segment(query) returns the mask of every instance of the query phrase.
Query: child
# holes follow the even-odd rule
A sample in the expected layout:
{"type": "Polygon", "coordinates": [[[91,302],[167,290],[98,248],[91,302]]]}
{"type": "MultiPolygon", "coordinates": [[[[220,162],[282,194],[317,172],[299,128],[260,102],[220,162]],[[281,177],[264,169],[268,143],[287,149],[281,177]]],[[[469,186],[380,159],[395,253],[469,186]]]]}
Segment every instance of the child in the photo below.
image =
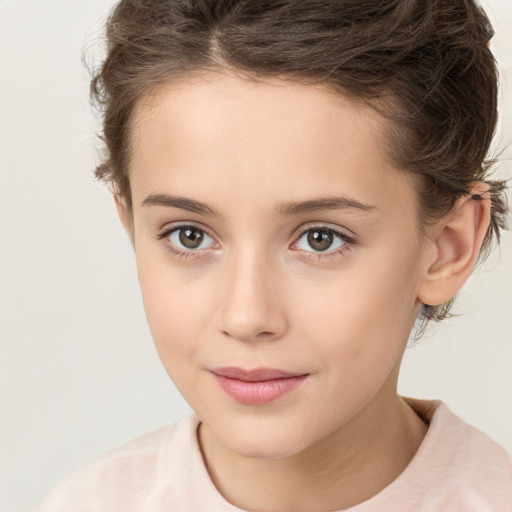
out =
{"type": "Polygon", "coordinates": [[[400,397],[396,389],[401,360],[414,324],[448,317],[452,300],[505,225],[504,183],[489,179],[488,151],[496,125],[497,81],[495,63],[487,45],[493,32],[483,12],[471,0],[401,1],[284,0],[272,2],[248,0],[120,0],[107,24],[108,56],[92,82],[92,94],[104,109],[105,156],[96,174],[112,187],[119,215],[132,240],[146,313],[156,347],[167,372],[196,413],[177,424],[152,432],[98,458],[71,475],[52,492],[36,511],[328,511],[503,511],[512,509],[512,461],[509,455],[483,433],[461,421],[444,403],[400,397]]]}

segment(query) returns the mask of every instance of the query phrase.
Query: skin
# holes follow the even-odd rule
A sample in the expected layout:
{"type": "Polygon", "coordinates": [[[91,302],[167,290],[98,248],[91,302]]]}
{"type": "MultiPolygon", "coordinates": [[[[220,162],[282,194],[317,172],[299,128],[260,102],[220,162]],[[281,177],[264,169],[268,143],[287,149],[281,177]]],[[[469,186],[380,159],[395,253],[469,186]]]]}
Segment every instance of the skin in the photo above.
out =
{"type": "Polygon", "coordinates": [[[461,199],[452,215],[428,229],[427,239],[419,237],[418,204],[411,177],[393,167],[381,141],[387,123],[372,109],[317,86],[307,86],[272,79],[255,83],[225,72],[172,83],[138,105],[133,126],[130,179],[134,212],[127,211],[121,197],[116,200],[122,222],[132,235],[144,305],[157,350],[167,372],[201,420],[199,442],[211,479],[227,500],[243,509],[295,511],[344,509],[370,498],[392,482],[408,466],[428,428],[396,392],[401,358],[422,302],[441,303],[455,295],[471,272],[488,220],[488,203],[461,199]],[[210,370],[224,365],[250,369],[264,367],[309,374],[300,386],[280,399],[262,406],[242,405],[221,390],[210,370]],[[368,208],[350,206],[283,213],[283,205],[335,196],[347,198],[368,208]],[[345,233],[345,240],[333,235],[333,247],[321,252],[308,243],[306,230],[321,227],[345,233]],[[177,224],[193,225],[206,233],[198,249],[188,249],[180,242],[177,224]],[[161,204],[162,194],[204,202],[216,215],[188,209],[190,204],[161,204]]]}

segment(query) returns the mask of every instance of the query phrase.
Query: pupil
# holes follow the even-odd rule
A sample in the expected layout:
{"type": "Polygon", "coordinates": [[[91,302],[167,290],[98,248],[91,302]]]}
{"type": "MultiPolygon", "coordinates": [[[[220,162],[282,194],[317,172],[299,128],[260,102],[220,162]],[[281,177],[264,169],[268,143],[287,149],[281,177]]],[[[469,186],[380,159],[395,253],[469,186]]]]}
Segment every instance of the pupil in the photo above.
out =
{"type": "Polygon", "coordinates": [[[179,235],[180,242],[186,247],[191,249],[196,248],[200,245],[204,237],[203,233],[195,229],[189,228],[181,229],[179,235]]]}
{"type": "Polygon", "coordinates": [[[332,245],[333,241],[333,233],[329,231],[325,230],[315,230],[309,232],[308,237],[308,242],[311,247],[316,250],[320,251],[324,251],[328,249],[332,245]]]}

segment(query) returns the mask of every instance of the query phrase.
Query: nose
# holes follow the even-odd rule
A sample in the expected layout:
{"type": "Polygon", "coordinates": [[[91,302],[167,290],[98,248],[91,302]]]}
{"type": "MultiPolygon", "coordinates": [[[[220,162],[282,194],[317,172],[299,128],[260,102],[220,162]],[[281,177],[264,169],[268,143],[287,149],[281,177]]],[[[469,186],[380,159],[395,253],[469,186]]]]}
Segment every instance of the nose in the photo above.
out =
{"type": "Polygon", "coordinates": [[[268,258],[248,251],[243,251],[226,262],[225,294],[222,298],[221,315],[221,329],[223,334],[237,340],[247,342],[263,340],[277,340],[283,336],[288,327],[283,298],[282,275],[276,263],[270,262],[268,258]]]}

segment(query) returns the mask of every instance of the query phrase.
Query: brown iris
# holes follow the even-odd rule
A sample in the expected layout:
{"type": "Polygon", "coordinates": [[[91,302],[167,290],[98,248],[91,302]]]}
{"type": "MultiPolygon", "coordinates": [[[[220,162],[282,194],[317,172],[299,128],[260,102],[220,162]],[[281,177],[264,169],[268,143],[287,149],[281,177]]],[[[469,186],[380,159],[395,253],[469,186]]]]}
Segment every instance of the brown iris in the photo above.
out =
{"type": "Polygon", "coordinates": [[[332,231],[328,230],[318,229],[314,229],[309,232],[307,238],[308,244],[314,249],[318,251],[324,251],[330,248],[333,242],[334,237],[332,231]]]}
{"type": "Polygon", "coordinates": [[[204,233],[196,228],[187,227],[189,228],[181,228],[179,234],[179,239],[183,246],[189,249],[194,249],[200,246],[204,238],[204,233]]]}

